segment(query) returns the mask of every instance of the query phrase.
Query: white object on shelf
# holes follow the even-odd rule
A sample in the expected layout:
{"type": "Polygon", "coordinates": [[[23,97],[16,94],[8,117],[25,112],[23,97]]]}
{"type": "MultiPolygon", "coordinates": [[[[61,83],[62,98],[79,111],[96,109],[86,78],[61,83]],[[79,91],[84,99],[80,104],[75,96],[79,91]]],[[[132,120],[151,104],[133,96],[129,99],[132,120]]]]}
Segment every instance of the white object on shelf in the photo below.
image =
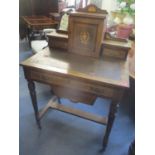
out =
{"type": "Polygon", "coordinates": [[[121,23],[121,19],[119,17],[115,17],[114,22],[114,23],[119,24],[121,23]]]}
{"type": "Polygon", "coordinates": [[[31,46],[33,54],[34,53],[40,52],[43,48],[48,46],[48,42],[45,40],[33,40],[35,41],[31,41],[31,46]]]}
{"type": "Polygon", "coordinates": [[[129,25],[134,24],[133,16],[132,18],[130,15],[126,15],[123,20],[123,23],[129,25]]]}

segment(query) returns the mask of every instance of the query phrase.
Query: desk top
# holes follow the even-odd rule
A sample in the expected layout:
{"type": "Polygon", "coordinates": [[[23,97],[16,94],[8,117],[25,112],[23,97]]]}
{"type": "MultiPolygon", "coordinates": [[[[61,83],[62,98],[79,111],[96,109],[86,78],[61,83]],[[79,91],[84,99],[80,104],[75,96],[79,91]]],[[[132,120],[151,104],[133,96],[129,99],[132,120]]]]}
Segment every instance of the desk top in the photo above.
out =
{"type": "Polygon", "coordinates": [[[28,24],[32,26],[45,25],[50,25],[58,23],[56,22],[50,18],[49,18],[45,16],[23,16],[24,21],[28,24]]]}
{"type": "Polygon", "coordinates": [[[21,63],[21,65],[27,67],[40,69],[48,71],[55,73],[64,74],[62,75],[67,76],[75,78],[79,78],[84,80],[88,80],[92,82],[102,83],[118,87],[128,88],[129,86],[129,78],[128,65],[128,61],[125,61],[108,58],[104,58],[102,57],[98,59],[90,57],[83,56],[77,55],[71,53],[65,52],[58,50],[51,50],[47,48],[42,51],[29,58],[21,63]]]}

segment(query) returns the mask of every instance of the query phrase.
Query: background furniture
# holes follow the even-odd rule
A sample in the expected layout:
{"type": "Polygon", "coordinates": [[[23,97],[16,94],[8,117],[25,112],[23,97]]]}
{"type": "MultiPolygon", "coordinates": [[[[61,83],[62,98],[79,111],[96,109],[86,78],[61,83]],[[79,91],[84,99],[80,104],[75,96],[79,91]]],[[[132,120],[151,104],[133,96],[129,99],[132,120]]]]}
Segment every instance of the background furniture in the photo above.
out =
{"type": "Polygon", "coordinates": [[[63,9],[66,7],[66,3],[62,1],[58,0],[19,0],[19,16],[37,15],[43,15],[48,16],[50,12],[56,12],[60,13],[62,10],[63,9]]]}
{"type": "Polygon", "coordinates": [[[19,0],[19,19],[20,17],[19,23],[19,27],[20,37],[21,39],[25,37],[26,35],[26,33],[25,24],[24,24],[22,19],[20,18],[23,16],[31,16],[36,15],[49,16],[50,11],[51,12],[55,12],[57,13],[61,12],[62,9],[66,7],[66,3],[58,0],[19,0]]]}
{"type": "Polygon", "coordinates": [[[22,17],[25,23],[27,31],[27,35],[29,42],[30,43],[33,38],[34,40],[35,34],[39,33],[40,36],[40,30],[42,34],[42,30],[45,28],[53,28],[51,27],[55,28],[57,26],[57,22],[53,21],[52,19],[45,16],[24,16],[22,17]]]}
{"type": "Polygon", "coordinates": [[[36,53],[40,51],[44,48],[48,46],[48,41],[51,45],[51,41],[52,43],[52,47],[57,48],[57,47],[63,49],[65,49],[69,46],[66,43],[66,38],[68,42],[68,37],[65,36],[65,34],[60,34],[63,33],[67,33],[68,27],[68,15],[72,10],[73,9],[68,9],[66,10],[62,12],[64,13],[61,13],[59,24],[58,23],[57,29],[53,28],[45,29],[42,30],[44,31],[40,31],[40,36],[41,36],[39,40],[31,40],[31,44],[32,52],[35,53],[36,53]],[[53,36],[52,40],[50,38],[50,40],[45,36],[48,34],[51,33],[53,36]],[[60,33],[57,33],[58,32],[60,33]]]}

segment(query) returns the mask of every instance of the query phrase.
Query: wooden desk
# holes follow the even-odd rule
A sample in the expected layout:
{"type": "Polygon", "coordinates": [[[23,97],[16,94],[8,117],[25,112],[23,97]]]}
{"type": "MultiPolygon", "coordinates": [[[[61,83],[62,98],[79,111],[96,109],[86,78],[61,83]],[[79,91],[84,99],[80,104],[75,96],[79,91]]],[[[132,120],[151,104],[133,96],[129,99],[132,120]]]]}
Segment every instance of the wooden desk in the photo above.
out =
{"type": "Polygon", "coordinates": [[[39,128],[41,129],[40,120],[49,107],[51,108],[84,118],[107,126],[105,134],[103,140],[103,149],[105,149],[107,144],[108,140],[115,117],[119,103],[123,94],[124,90],[129,87],[129,83],[128,62],[109,58],[102,58],[97,59],[89,57],[86,57],[56,50],[51,51],[47,48],[21,63],[23,67],[26,78],[28,82],[28,86],[30,93],[35,113],[35,117],[39,128]],[[67,107],[57,102],[57,97],[65,97],[78,102],[84,101],[88,104],[92,104],[92,103],[98,96],[103,97],[109,98],[112,100],[110,108],[108,117],[103,117],[94,115],[78,110],[67,107]],[[38,109],[36,96],[35,89],[35,85],[34,81],[40,82],[52,86],[54,92],[56,96],[53,97],[45,107],[45,108],[39,111],[38,109]],[[87,97],[94,98],[90,100],[87,100],[87,97]]]}
{"type": "Polygon", "coordinates": [[[26,23],[27,29],[27,33],[29,41],[30,41],[31,37],[29,36],[34,34],[33,32],[37,31],[42,30],[45,28],[55,28],[57,26],[58,22],[55,21],[50,18],[49,18],[45,16],[24,16],[22,17],[25,23],[26,23]]]}

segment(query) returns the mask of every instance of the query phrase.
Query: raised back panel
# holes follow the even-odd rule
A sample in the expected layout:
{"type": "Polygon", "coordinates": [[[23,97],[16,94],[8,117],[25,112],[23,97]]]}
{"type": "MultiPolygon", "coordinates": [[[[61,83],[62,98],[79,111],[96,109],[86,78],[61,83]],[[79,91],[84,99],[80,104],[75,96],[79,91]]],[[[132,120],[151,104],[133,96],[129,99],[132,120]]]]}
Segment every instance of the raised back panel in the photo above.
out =
{"type": "MultiPolygon", "coordinates": [[[[69,47],[68,51],[74,53],[82,55],[95,57],[99,57],[100,53],[101,46],[104,35],[105,26],[106,22],[106,14],[88,12],[84,11],[85,12],[74,12],[70,14],[69,19],[69,29],[68,27],[69,33],[69,38],[68,47],[69,47]]],[[[87,10],[89,10],[88,6],[87,5],[87,10]]]]}

